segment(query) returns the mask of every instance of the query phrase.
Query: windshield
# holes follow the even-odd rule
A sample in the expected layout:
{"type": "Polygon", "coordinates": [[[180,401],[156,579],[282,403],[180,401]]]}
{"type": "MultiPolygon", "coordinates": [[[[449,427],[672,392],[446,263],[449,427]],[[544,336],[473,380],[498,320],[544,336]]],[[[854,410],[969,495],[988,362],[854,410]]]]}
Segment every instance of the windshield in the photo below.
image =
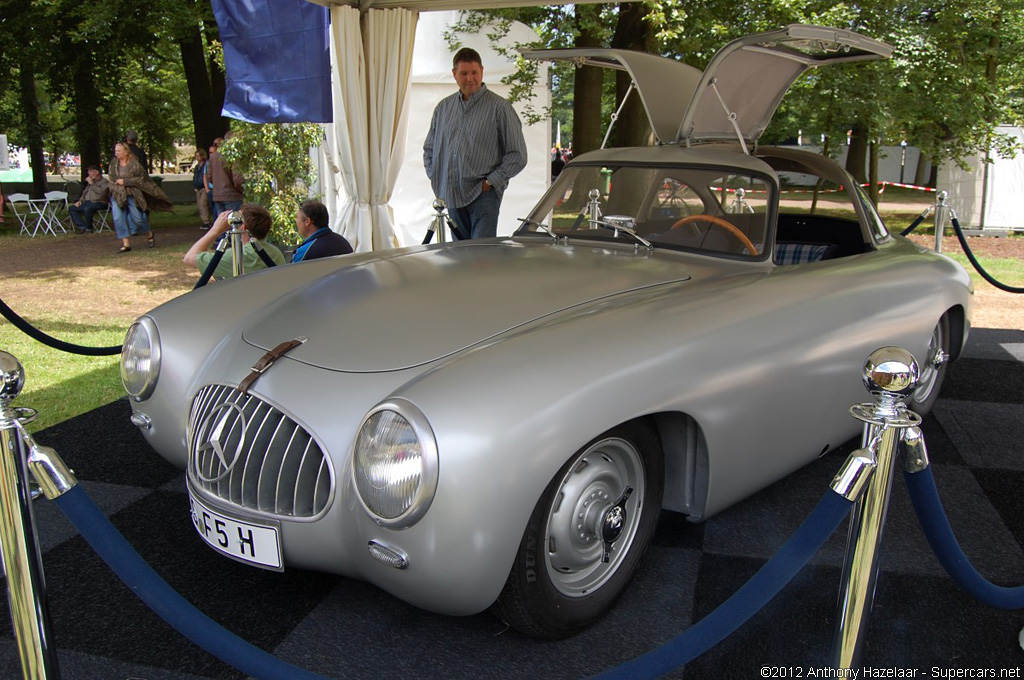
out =
{"type": "Polygon", "coordinates": [[[531,215],[526,229],[537,230],[536,223],[547,224],[556,236],[635,240],[615,227],[624,227],[634,231],[653,245],[749,258],[760,258],[765,246],[768,208],[771,204],[771,187],[764,178],[747,174],[695,167],[607,166],[568,166],[559,176],[553,189],[531,215]]]}

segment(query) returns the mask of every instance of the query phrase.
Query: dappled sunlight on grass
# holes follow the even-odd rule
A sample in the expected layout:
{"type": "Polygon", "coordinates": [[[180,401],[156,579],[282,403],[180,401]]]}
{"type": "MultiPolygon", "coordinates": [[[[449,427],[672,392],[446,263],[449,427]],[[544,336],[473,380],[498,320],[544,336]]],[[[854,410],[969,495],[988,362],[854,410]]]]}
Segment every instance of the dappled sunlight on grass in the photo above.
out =
{"type": "MultiPolygon", "coordinates": [[[[16,400],[15,405],[32,407],[40,411],[40,418],[29,426],[30,431],[36,431],[119,398],[124,394],[120,381],[118,365],[119,356],[91,357],[68,353],[53,349],[28,337],[5,320],[0,322],[0,349],[15,355],[25,368],[26,380],[22,395],[16,400]]],[[[34,320],[33,324],[44,332],[67,342],[92,347],[118,346],[122,343],[126,328],[113,324],[90,325],[71,321],[49,322],[34,320]]]]}

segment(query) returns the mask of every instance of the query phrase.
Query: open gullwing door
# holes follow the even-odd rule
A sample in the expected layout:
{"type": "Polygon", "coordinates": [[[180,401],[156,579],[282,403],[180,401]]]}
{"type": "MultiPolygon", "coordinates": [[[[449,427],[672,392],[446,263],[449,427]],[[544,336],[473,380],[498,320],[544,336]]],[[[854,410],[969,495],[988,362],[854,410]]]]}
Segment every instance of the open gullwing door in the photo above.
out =
{"type": "Polygon", "coordinates": [[[703,73],[692,67],[672,59],[630,50],[595,48],[523,51],[524,58],[573,61],[577,63],[628,71],[639,92],[659,143],[693,143],[741,140],[744,146],[755,142],[765,130],[782,98],[798,77],[811,68],[826,64],[889,58],[892,46],[851,31],[825,27],[794,24],[779,30],[743,37],[729,43],[716,53],[703,73]]]}

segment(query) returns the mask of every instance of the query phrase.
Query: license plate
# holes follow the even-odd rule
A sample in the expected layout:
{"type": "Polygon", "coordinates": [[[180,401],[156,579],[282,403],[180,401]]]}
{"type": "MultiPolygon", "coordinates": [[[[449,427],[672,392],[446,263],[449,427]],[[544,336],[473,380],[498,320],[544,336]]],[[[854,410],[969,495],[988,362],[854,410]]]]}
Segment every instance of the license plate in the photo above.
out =
{"type": "Polygon", "coordinates": [[[236,560],[270,569],[282,570],[282,565],[279,533],[277,527],[240,521],[214,511],[195,498],[189,491],[191,519],[199,535],[214,549],[236,560]]]}

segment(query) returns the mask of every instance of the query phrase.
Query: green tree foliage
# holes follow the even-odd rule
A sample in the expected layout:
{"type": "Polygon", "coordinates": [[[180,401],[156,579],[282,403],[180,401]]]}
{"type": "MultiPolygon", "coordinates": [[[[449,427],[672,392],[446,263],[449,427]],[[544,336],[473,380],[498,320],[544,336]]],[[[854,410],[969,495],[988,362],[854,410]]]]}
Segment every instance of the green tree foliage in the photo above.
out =
{"type": "MultiPolygon", "coordinates": [[[[114,142],[130,128],[136,129],[151,160],[174,159],[174,144],[190,141],[193,134],[189,120],[189,102],[178,45],[183,31],[196,26],[196,2],[187,0],[118,0],[112,3],[95,0],[0,0],[0,31],[16,49],[0,50],[0,128],[14,145],[29,147],[34,173],[38,171],[41,191],[43,170],[35,155],[75,152],[81,154],[83,164],[107,165],[114,142]]],[[[208,0],[198,2],[208,8],[208,0]]]]}
{"type": "Polygon", "coordinates": [[[192,137],[192,129],[186,84],[176,46],[163,42],[127,61],[122,65],[120,94],[116,96],[115,118],[118,130],[136,129],[140,136],[140,141],[157,173],[161,170],[155,163],[157,159],[167,159],[174,163],[176,159],[175,144],[192,137]]]}
{"type": "MultiPolygon", "coordinates": [[[[818,0],[751,0],[739,4],[730,0],[669,1],[635,3],[643,8],[643,20],[656,36],[653,51],[703,69],[717,50],[730,40],[747,34],[777,29],[791,23],[817,24],[853,30],[894,45],[893,59],[873,63],[830,66],[804,75],[786,98],[761,141],[773,143],[795,139],[801,130],[805,138],[825,138],[826,149],[836,153],[851,131],[865,141],[864,149],[906,140],[935,162],[956,161],[994,146],[1003,154],[1012,151],[1008,142],[993,133],[997,124],[1020,124],[1024,118],[1024,0],[919,0],[895,4],[882,0],[863,0],[853,3],[818,0]]],[[[550,8],[544,13],[503,10],[500,17],[517,19],[534,26],[546,47],[572,46],[582,31],[567,16],[568,8],[550,8]]],[[[624,13],[619,5],[590,6],[588,21],[604,46],[612,46],[612,37],[624,13]]],[[[553,117],[566,122],[571,80],[565,66],[553,69],[553,117]]],[[[607,121],[617,102],[606,77],[601,119],[607,121]]],[[[864,168],[864,157],[852,162],[864,168]]]]}
{"type": "Polygon", "coordinates": [[[310,156],[310,149],[319,146],[323,141],[323,132],[319,125],[307,123],[293,124],[256,124],[236,121],[229,137],[220,148],[225,160],[244,175],[243,189],[245,200],[266,207],[272,216],[274,225],[271,235],[276,243],[286,244],[299,242],[294,220],[299,204],[308,198],[316,177],[310,156]]]}

